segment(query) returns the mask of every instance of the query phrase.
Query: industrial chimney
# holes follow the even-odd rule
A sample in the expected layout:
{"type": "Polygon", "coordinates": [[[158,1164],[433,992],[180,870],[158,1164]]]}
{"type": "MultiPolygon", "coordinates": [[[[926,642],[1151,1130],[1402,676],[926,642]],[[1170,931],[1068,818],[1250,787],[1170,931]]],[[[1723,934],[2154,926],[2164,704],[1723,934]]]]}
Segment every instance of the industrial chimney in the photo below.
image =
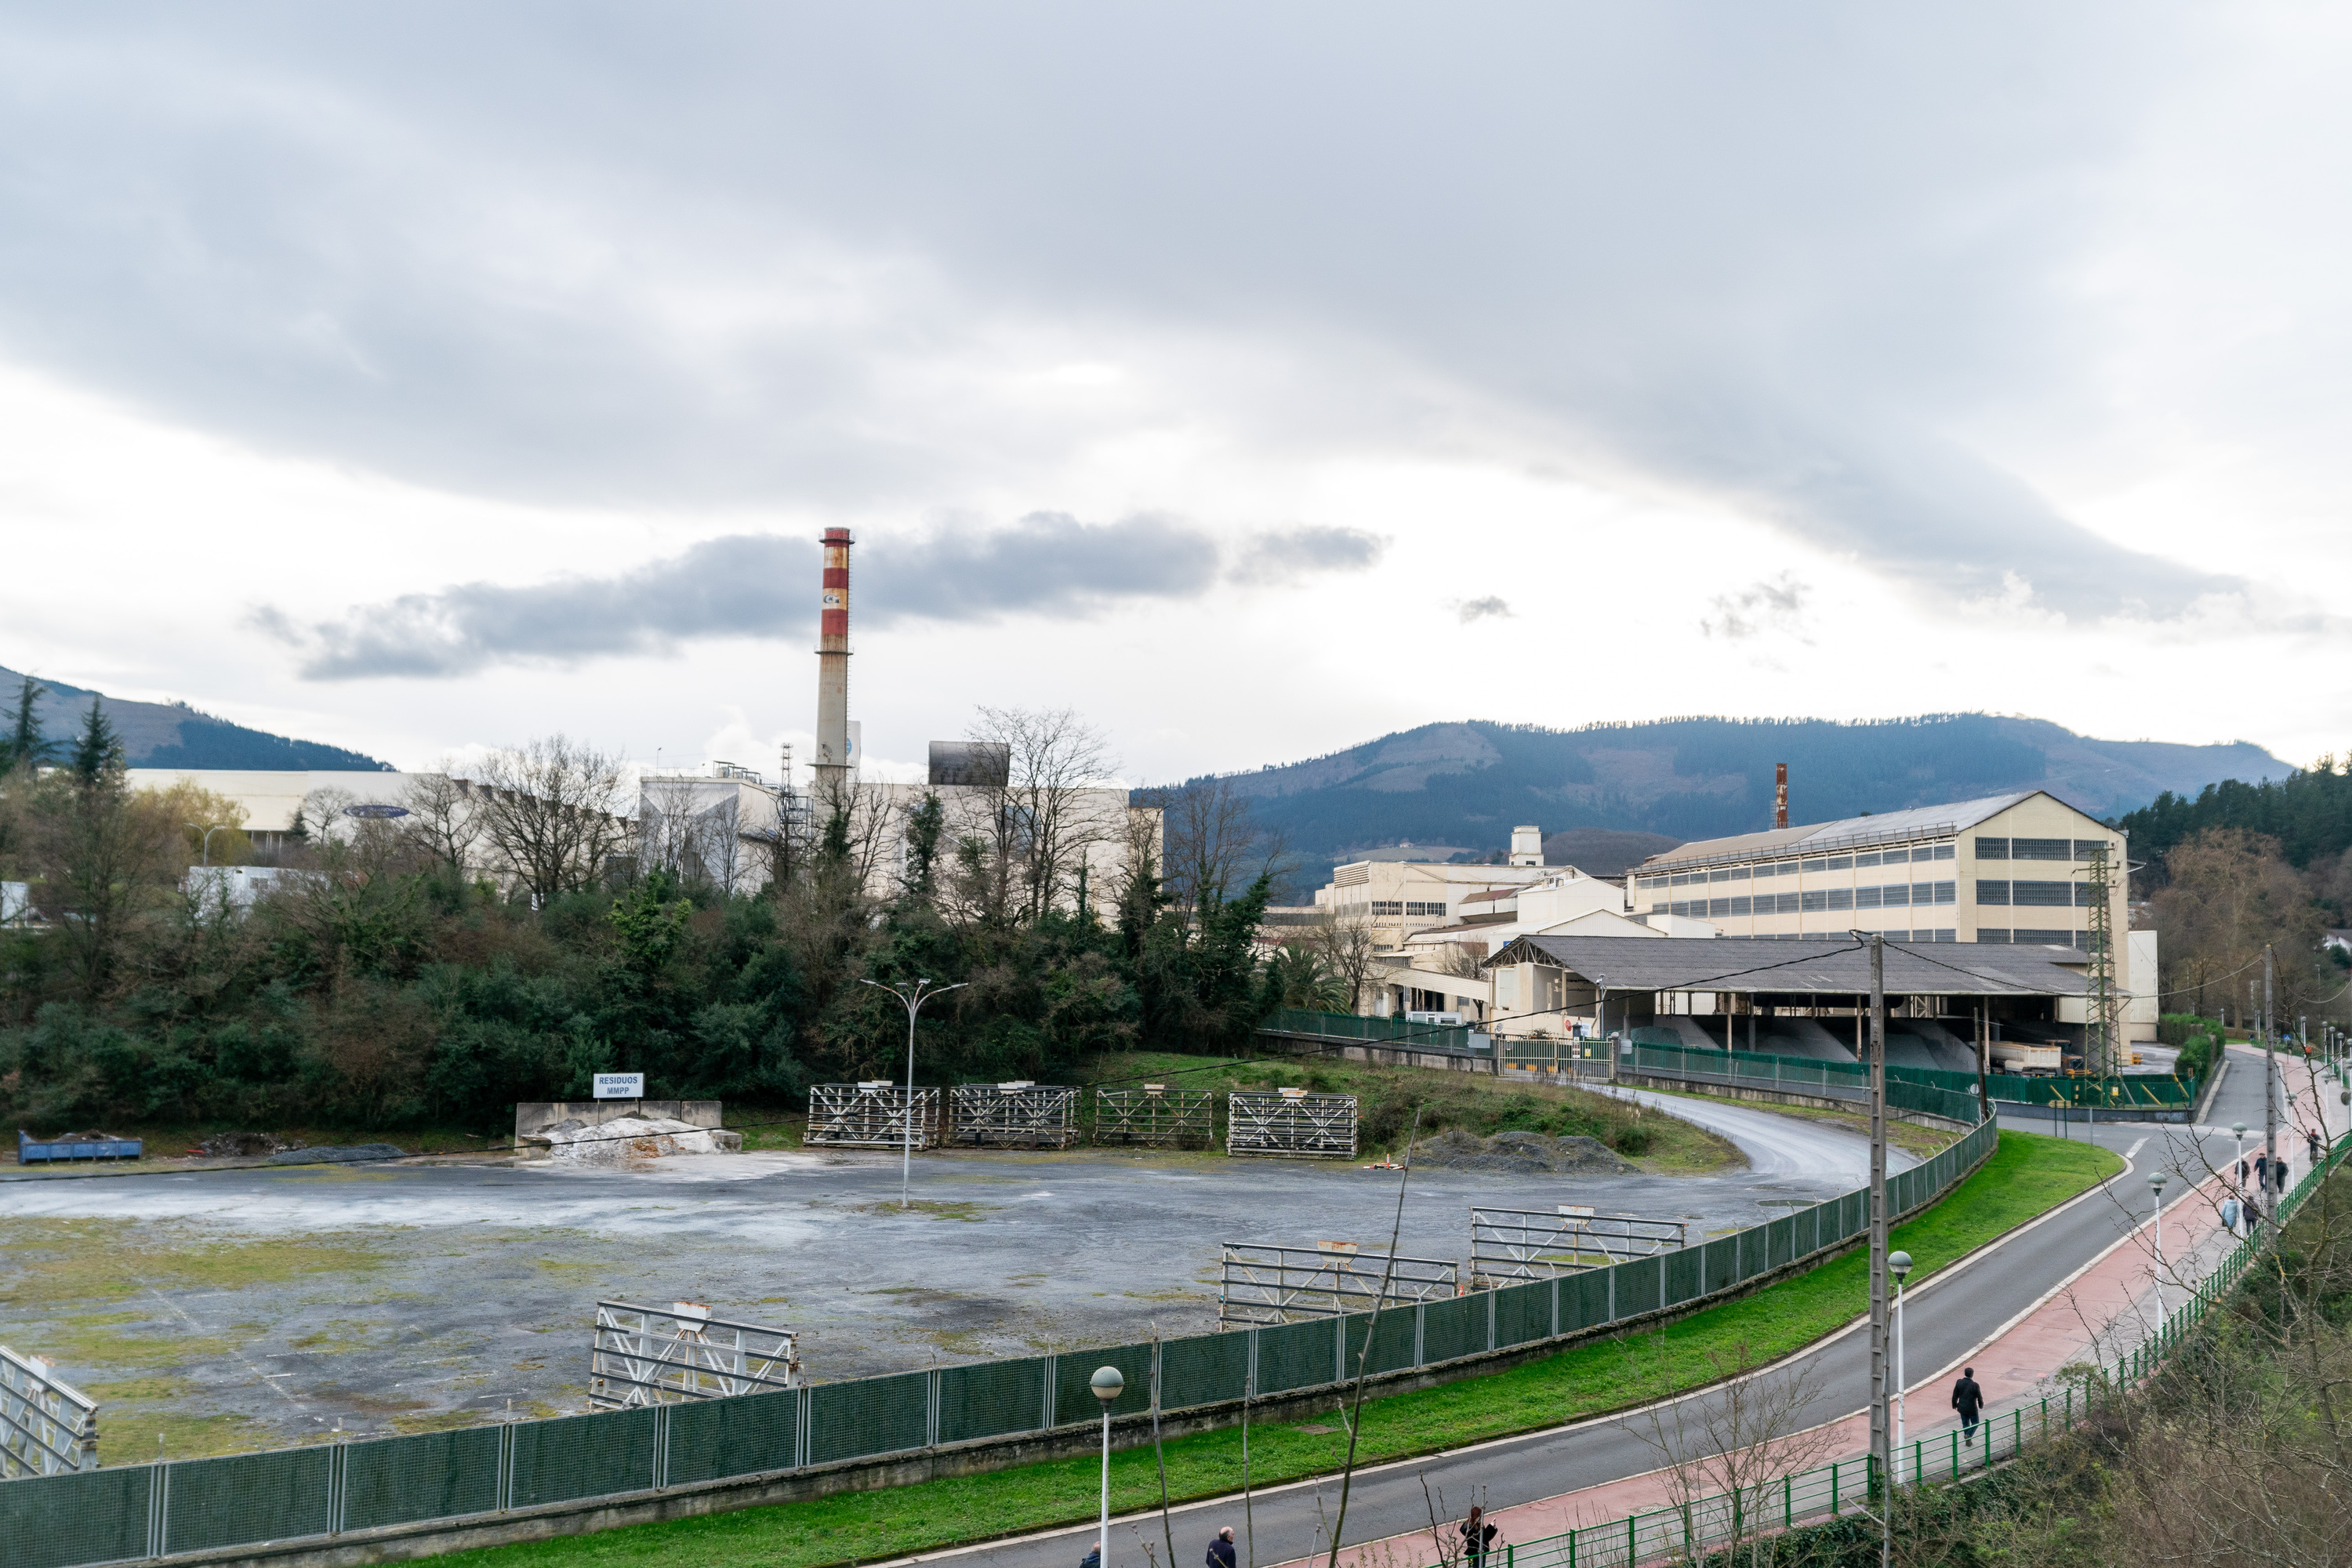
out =
{"type": "Polygon", "coordinates": [[[814,782],[818,796],[836,796],[848,782],[848,770],[852,762],[848,715],[849,607],[849,554],[853,537],[846,528],[832,528],[824,531],[816,742],[814,782]]]}
{"type": "Polygon", "coordinates": [[[1776,764],[1775,827],[1785,829],[1788,826],[1788,768],[1785,763],[1776,764]]]}

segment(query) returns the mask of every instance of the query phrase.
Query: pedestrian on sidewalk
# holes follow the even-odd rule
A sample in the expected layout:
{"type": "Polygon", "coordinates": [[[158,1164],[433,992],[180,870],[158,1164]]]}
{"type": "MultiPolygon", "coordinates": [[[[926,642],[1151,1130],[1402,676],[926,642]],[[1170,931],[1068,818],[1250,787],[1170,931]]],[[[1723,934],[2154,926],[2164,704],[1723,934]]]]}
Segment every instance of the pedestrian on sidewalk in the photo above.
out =
{"type": "Polygon", "coordinates": [[[1981,1387],[1973,1380],[1973,1367],[1964,1367],[1962,1376],[1956,1384],[1951,1394],[1951,1405],[1961,1416],[1963,1440],[1971,1443],[1975,1440],[1975,1430],[1979,1422],[1984,1398],[1981,1387]]]}
{"type": "Polygon", "coordinates": [[[2282,1153],[2273,1161],[2271,1171],[2277,1193],[2284,1194],[2289,1184],[2289,1161],[2282,1153]]]}
{"type": "Polygon", "coordinates": [[[1482,1568],[1487,1549],[1499,1532],[1498,1527],[1484,1521],[1483,1505],[1474,1505],[1460,1528],[1465,1543],[1467,1568],[1482,1568]]]}
{"type": "Polygon", "coordinates": [[[1236,1557],[1233,1527],[1222,1527],[1207,1547],[1204,1568],[1235,1568],[1236,1557]]]}
{"type": "Polygon", "coordinates": [[[1099,1544],[1090,1544],[1089,1550],[1081,1562],[1079,1568],[1102,1568],[1099,1544]]]}
{"type": "Polygon", "coordinates": [[[2307,1131],[2306,1136],[2309,1163],[2315,1169],[2320,1163],[2322,1156],[2322,1142],[2317,1131],[2307,1131]]]}
{"type": "Polygon", "coordinates": [[[2271,1179],[2271,1163],[2268,1152],[2257,1152],[2253,1162],[2253,1172],[2257,1186],[2264,1192],[2269,1190],[2271,1179]]]}
{"type": "Polygon", "coordinates": [[[2226,1197],[2221,1207],[2221,1217],[2226,1231],[2234,1236],[2238,1234],[2242,1215],[2242,1205],[2235,1195],[2226,1197]]]}

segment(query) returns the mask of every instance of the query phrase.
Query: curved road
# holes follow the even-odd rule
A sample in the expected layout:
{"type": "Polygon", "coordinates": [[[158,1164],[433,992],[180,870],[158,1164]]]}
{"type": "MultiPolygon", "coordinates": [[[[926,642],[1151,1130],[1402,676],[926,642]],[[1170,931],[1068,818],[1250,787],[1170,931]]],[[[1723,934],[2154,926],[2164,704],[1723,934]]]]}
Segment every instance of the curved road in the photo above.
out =
{"type": "MultiPolygon", "coordinates": [[[[2147,1218],[2147,1188],[2131,1176],[2161,1167],[2176,1173],[2165,1194],[2175,1203],[2208,1173],[2224,1168],[2234,1154],[2230,1122],[2263,1123],[2260,1066],[2236,1060],[2210,1112],[2213,1124],[2193,1128],[2122,1122],[2069,1129],[2133,1160],[2125,1178],[2098,1187],[1907,1292],[1906,1358],[1915,1387],[1962,1360],[2147,1218]]],[[[1473,1500],[1495,1508],[1527,1503],[1656,1469],[1664,1461],[1652,1434],[1681,1426],[1696,1432],[1717,1391],[1703,1390],[1644,1412],[1626,1412],[1447,1453],[1359,1469],[1351,1489],[1345,1539],[1358,1543],[1428,1528],[1424,1484],[1455,1516],[1473,1500]]],[[[1867,1406],[1869,1343],[1858,1322],[1762,1375],[1800,1381],[1798,1427],[1839,1419],[1867,1406]]],[[[1257,1492],[1253,1504],[1256,1563],[1279,1564],[1328,1548],[1325,1532],[1337,1503],[1337,1479],[1324,1478],[1257,1492]]],[[[1091,1546],[1092,1525],[924,1554],[908,1562],[950,1559],[984,1568],[1073,1568],[1091,1546]]],[[[1239,1500],[1226,1496],[1171,1509],[1180,1563],[1202,1551],[1219,1525],[1243,1532],[1239,1500]]],[[[1139,1568],[1162,1552],[1159,1515],[1153,1512],[1113,1521],[1110,1568],[1139,1568]]],[[[1787,1122],[1765,1113],[1701,1103],[1717,1129],[1739,1142],[1729,1119],[1787,1122]]],[[[2021,1121],[2015,1130],[2049,1132],[2048,1122],[2021,1121]]],[[[1784,1150],[1773,1157],[1821,1158],[1784,1150]]]]}
{"type": "MultiPolygon", "coordinates": [[[[1866,1184],[1869,1179],[1869,1142],[1867,1136],[1837,1123],[1775,1114],[1769,1110],[1642,1089],[1594,1085],[1602,1094],[1631,1100],[1703,1127],[1731,1141],[1749,1161],[1752,1173],[1759,1176],[1794,1176],[1838,1182],[1845,1191],[1866,1184]]],[[[1889,1174],[1919,1163],[1918,1160],[1891,1144],[1888,1152],[1889,1174]]]]}

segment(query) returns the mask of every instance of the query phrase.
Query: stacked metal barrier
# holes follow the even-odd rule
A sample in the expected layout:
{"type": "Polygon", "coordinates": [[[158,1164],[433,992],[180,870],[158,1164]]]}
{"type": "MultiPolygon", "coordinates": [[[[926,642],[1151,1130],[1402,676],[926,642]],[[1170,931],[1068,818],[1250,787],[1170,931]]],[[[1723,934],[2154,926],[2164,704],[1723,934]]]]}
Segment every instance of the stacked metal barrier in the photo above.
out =
{"type": "Polygon", "coordinates": [[[631,1408],[679,1400],[722,1398],[798,1387],[801,1370],[795,1332],[715,1318],[708,1307],[682,1301],[667,1311],[620,1302],[599,1302],[592,1342],[590,1399],[599,1408],[631,1408]]]}
{"type": "Polygon", "coordinates": [[[1309,1248],[1230,1241],[1223,1246],[1218,1304],[1220,1327],[1289,1323],[1370,1310],[1376,1302],[1386,1308],[1449,1300],[1461,1294],[1457,1263],[1383,1254],[1363,1255],[1354,1244],[1325,1242],[1309,1248]]]}
{"type": "Polygon", "coordinates": [[[951,1092],[951,1114],[948,1141],[956,1145],[1064,1149],[1077,1142],[1076,1089],[1039,1085],[1025,1080],[995,1084],[959,1085],[951,1092]]]}
{"type": "Polygon", "coordinates": [[[1141,1089],[1129,1090],[1097,1089],[1095,1098],[1096,1112],[1092,1141],[1097,1146],[1130,1145],[1188,1148],[1209,1148],[1214,1142],[1214,1097],[1211,1092],[1177,1090],[1157,1084],[1145,1084],[1141,1089]]]}
{"type": "Polygon", "coordinates": [[[1473,1207],[1471,1263],[1474,1284],[1547,1278],[1553,1274],[1580,1272],[1629,1259],[1682,1249],[1687,1243],[1687,1222],[1598,1215],[1587,1205],[1560,1205],[1551,1213],[1473,1207]]]}
{"type": "Polygon", "coordinates": [[[907,1089],[887,1080],[815,1086],[812,1090],[805,1143],[833,1146],[929,1149],[939,1142],[941,1091],[936,1089],[907,1089]]]}
{"type": "Polygon", "coordinates": [[[97,1469],[97,1402],[54,1376],[52,1364],[44,1358],[24,1356],[0,1344],[0,1479],[97,1469]]]}
{"type": "Polygon", "coordinates": [[[1295,1088],[1268,1092],[1234,1091],[1229,1094],[1226,1150],[1229,1155],[1298,1158],[1353,1158],[1357,1151],[1359,1113],[1357,1098],[1349,1095],[1317,1094],[1295,1088]]]}

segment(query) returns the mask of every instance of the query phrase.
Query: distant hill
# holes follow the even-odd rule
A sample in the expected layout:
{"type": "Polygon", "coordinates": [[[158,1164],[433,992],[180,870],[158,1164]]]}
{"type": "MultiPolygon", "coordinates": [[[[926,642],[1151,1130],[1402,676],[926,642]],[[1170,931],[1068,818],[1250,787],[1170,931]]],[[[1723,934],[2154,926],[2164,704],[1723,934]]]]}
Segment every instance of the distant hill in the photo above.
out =
{"type": "Polygon", "coordinates": [[[1666,845],[1613,835],[1655,835],[1677,842],[1761,829],[1771,826],[1774,763],[1790,766],[1790,821],[1813,822],[2040,787],[2103,819],[2142,807],[2165,791],[2192,795],[2210,781],[2286,777],[2294,769],[2251,742],[2209,745],[2095,740],[2039,720],[1958,713],[1884,721],[1688,718],[1559,731],[1474,721],[1423,726],[1319,758],[1229,776],[1270,826],[1283,829],[1307,873],[1320,862],[1402,842],[1506,849],[1512,826],[1535,823],[1546,831],[1548,859],[1574,861],[1604,875],[1666,845]],[[1580,835],[1574,848],[1562,838],[1570,829],[1612,829],[1612,838],[1580,835]]]}
{"type": "MultiPolygon", "coordinates": [[[[102,710],[120,733],[128,763],[131,767],[236,770],[309,769],[347,771],[394,771],[389,763],[341,747],[269,734],[198,711],[184,703],[151,703],[114,699],[70,684],[35,678],[47,690],[37,707],[46,736],[62,747],[80,732],[91,697],[99,697],[102,710]]],[[[0,699],[11,713],[23,676],[0,666],[0,699]]]]}

